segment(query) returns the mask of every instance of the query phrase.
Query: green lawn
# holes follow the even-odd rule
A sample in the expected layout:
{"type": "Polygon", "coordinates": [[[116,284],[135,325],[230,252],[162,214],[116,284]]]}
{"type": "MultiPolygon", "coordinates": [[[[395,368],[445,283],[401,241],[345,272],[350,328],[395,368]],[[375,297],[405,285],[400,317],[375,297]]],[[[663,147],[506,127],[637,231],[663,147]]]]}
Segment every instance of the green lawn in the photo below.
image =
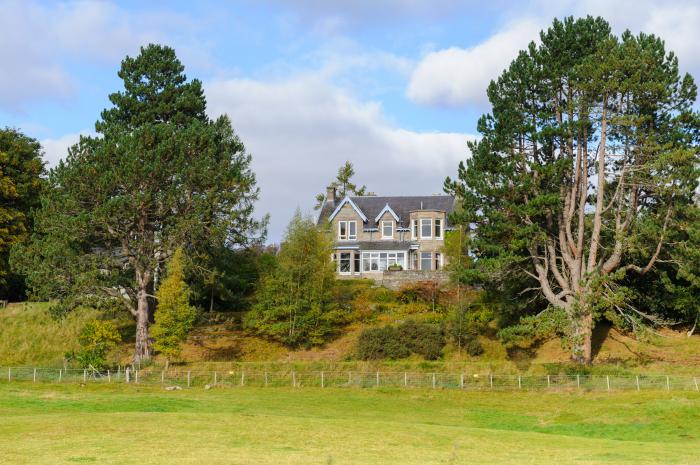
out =
{"type": "Polygon", "coordinates": [[[156,387],[52,385],[0,382],[0,464],[68,464],[79,463],[124,464],[468,464],[480,463],[507,464],[571,463],[690,464],[700,462],[700,393],[649,392],[605,394],[472,392],[419,390],[234,388],[206,390],[198,389],[168,392],[156,387]]]}

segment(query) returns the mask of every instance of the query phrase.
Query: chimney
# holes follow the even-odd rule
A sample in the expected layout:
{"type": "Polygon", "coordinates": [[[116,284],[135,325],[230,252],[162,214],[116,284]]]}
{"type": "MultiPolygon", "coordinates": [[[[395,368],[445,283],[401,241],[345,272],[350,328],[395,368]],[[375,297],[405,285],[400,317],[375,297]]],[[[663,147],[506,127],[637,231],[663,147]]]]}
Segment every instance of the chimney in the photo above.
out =
{"type": "Polygon", "coordinates": [[[336,190],[335,186],[331,185],[327,187],[326,200],[326,202],[335,202],[336,198],[336,190]]]}

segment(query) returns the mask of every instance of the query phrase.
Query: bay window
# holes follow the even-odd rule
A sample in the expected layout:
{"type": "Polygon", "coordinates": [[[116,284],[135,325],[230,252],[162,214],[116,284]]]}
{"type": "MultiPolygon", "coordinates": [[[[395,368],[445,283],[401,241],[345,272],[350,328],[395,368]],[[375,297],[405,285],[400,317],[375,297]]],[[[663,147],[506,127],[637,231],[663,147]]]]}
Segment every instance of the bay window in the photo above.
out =
{"type": "Polygon", "coordinates": [[[430,270],[431,268],[432,254],[431,252],[421,252],[420,256],[421,258],[421,270],[430,270]]]}
{"type": "Polygon", "coordinates": [[[362,272],[375,272],[386,271],[391,265],[398,265],[402,267],[402,269],[406,269],[406,252],[362,252],[362,272]]]}
{"type": "Polygon", "coordinates": [[[421,238],[424,239],[428,239],[432,238],[432,219],[421,219],[421,238]]]}

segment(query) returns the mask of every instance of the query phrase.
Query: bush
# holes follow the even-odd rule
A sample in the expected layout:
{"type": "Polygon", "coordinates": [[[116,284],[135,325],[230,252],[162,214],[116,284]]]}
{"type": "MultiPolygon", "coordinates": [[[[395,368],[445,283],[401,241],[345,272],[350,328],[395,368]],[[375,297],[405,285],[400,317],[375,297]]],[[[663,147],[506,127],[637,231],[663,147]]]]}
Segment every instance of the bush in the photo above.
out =
{"type": "Polygon", "coordinates": [[[412,303],[416,302],[431,303],[437,299],[438,292],[438,287],[437,283],[430,281],[421,281],[419,282],[407,284],[401,287],[396,296],[398,301],[404,303],[412,303]]]}
{"type": "Polygon", "coordinates": [[[466,340],[464,344],[464,348],[468,355],[476,357],[484,353],[484,349],[481,343],[477,337],[471,337],[466,340]]]}
{"type": "Polygon", "coordinates": [[[387,327],[383,328],[374,328],[368,329],[362,332],[358,341],[358,358],[365,360],[398,359],[409,357],[410,352],[406,346],[399,338],[397,330],[392,327],[387,327]]]}
{"type": "Polygon", "coordinates": [[[81,348],[77,354],[68,354],[66,358],[73,358],[77,360],[83,368],[87,368],[91,367],[99,370],[105,367],[107,355],[122,340],[115,324],[110,321],[103,321],[93,320],[85,325],[81,331],[78,338],[79,342],[81,348]]]}
{"type": "Polygon", "coordinates": [[[408,357],[412,353],[419,355],[428,360],[435,360],[439,358],[445,345],[444,335],[438,326],[424,323],[417,323],[410,320],[396,327],[372,328],[364,331],[360,336],[357,349],[358,357],[364,360],[397,359],[408,357]]]}

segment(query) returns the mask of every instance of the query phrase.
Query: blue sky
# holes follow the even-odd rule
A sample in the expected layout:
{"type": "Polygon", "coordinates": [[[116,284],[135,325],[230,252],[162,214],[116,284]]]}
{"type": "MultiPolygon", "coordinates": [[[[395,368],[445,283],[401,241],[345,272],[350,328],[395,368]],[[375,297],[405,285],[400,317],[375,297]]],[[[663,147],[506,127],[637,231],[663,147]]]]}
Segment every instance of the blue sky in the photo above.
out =
{"type": "Polygon", "coordinates": [[[333,178],[338,166],[348,159],[354,162],[358,181],[380,196],[439,193],[445,176],[455,174],[458,161],[469,156],[465,141],[474,137],[477,118],[489,110],[484,88],[555,16],[603,15],[617,32],[627,29],[659,34],[679,56],[682,69],[700,76],[700,56],[695,49],[700,40],[700,2],[677,0],[668,1],[536,0],[523,2],[446,0],[303,0],[52,2],[0,0],[0,125],[17,127],[43,143],[49,165],[56,163],[81,133],[90,133],[101,110],[109,105],[107,96],[122,86],[116,74],[123,56],[137,54],[140,46],[153,41],[174,46],[189,76],[203,80],[211,116],[227,113],[252,156],[261,191],[257,214],[271,213],[270,241],[278,241],[295,207],[312,213],[313,197],[333,178]]]}

